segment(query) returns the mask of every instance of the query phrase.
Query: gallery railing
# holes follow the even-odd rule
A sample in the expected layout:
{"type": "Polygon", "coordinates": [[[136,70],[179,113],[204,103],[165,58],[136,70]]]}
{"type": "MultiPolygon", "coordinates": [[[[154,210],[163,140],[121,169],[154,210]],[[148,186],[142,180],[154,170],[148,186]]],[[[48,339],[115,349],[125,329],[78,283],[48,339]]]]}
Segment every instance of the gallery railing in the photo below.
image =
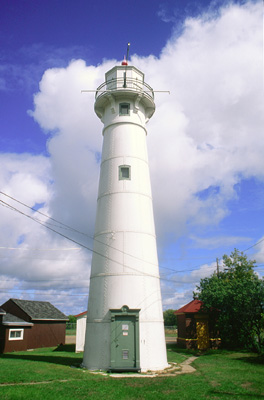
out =
{"type": "Polygon", "coordinates": [[[124,78],[118,78],[107,81],[102,84],[97,88],[95,96],[95,100],[107,93],[110,93],[116,91],[131,91],[144,94],[146,96],[152,99],[153,101],[154,97],[154,91],[149,85],[144,82],[134,78],[122,77],[124,78]]]}

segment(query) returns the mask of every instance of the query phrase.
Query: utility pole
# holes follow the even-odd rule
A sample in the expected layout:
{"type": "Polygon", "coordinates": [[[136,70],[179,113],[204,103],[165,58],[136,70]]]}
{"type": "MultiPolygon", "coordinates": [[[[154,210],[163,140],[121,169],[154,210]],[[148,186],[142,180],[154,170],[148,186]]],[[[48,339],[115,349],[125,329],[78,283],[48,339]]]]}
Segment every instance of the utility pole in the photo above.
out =
{"type": "Polygon", "coordinates": [[[217,277],[219,277],[219,269],[218,256],[216,259],[217,273],[217,277]]]}

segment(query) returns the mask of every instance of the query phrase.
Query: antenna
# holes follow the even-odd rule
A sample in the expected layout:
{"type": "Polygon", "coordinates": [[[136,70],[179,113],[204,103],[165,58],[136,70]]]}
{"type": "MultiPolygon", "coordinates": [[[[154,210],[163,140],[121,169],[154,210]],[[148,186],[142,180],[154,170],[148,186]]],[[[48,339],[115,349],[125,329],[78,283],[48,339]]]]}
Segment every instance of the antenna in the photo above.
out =
{"type": "MultiPolygon", "coordinates": [[[[124,56],[124,61],[122,63],[123,66],[127,67],[128,63],[129,51],[130,47],[130,43],[128,43],[127,46],[127,53],[125,58],[124,56]]],[[[125,88],[127,87],[126,82],[126,69],[125,67],[124,78],[124,82],[123,87],[125,88]]]]}
{"type": "Polygon", "coordinates": [[[128,43],[127,46],[127,50],[126,61],[128,62],[129,55],[130,43],[128,43]]]}
{"type": "Polygon", "coordinates": [[[128,43],[127,46],[127,53],[125,57],[124,55],[124,60],[123,60],[121,65],[126,66],[128,65],[129,51],[130,47],[130,43],[128,43]]]}

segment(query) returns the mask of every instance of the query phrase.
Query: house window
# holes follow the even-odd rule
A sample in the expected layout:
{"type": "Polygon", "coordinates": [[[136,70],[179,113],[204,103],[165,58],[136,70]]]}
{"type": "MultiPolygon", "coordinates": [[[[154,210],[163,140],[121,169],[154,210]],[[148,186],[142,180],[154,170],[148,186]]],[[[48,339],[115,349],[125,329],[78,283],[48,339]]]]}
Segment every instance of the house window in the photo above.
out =
{"type": "Polygon", "coordinates": [[[130,104],[128,103],[120,103],[119,106],[119,115],[122,116],[129,115],[130,113],[130,104]]]}
{"type": "Polygon", "coordinates": [[[127,165],[121,165],[123,166],[119,166],[119,180],[130,180],[131,178],[131,167],[127,165]]]}
{"type": "Polygon", "coordinates": [[[24,329],[9,329],[9,340],[23,340],[24,333],[24,329]]]}

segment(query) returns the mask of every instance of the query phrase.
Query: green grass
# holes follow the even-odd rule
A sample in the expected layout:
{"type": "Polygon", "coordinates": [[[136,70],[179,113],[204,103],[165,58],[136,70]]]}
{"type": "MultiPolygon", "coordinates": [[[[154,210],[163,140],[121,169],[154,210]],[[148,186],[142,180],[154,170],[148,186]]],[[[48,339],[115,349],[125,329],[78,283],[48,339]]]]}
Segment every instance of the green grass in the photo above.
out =
{"type": "Polygon", "coordinates": [[[165,328],[165,337],[175,337],[176,339],[177,335],[177,329],[169,329],[165,328]]]}
{"type": "Polygon", "coordinates": [[[245,400],[264,399],[264,358],[252,353],[217,350],[207,352],[201,355],[194,351],[177,349],[175,345],[171,344],[168,347],[168,360],[179,363],[193,355],[199,355],[192,365],[196,368],[196,372],[189,374],[177,375],[170,377],[144,378],[132,378],[115,379],[108,376],[96,375],[78,367],[82,360],[82,353],[74,354],[74,345],[66,345],[56,349],[41,349],[25,352],[8,353],[0,356],[0,396],[1,400],[43,399],[47,400],[82,399],[133,400],[186,399],[191,400],[214,399],[245,400]],[[1,385],[4,383],[13,385],[1,385]]]}
{"type": "Polygon", "coordinates": [[[76,335],[76,329],[66,329],[66,336],[72,336],[76,335]]]}

